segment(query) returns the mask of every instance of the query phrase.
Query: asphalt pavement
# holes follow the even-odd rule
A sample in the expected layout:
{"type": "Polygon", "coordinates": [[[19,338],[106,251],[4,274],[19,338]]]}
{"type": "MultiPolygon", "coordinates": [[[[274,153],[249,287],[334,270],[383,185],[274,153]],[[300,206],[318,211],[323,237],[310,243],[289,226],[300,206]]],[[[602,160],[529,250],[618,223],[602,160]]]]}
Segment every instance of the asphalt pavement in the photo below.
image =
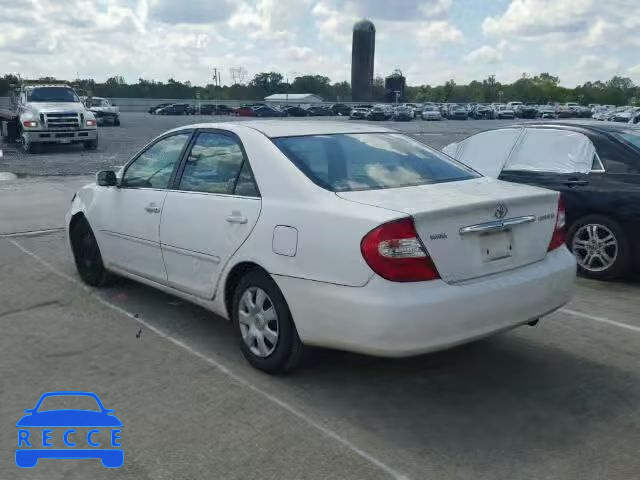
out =
{"type": "MultiPolygon", "coordinates": [[[[128,131],[124,127],[101,129],[101,149],[85,159],[94,171],[76,161],[83,151],[38,153],[29,157],[31,171],[19,160],[13,165],[22,178],[0,183],[0,413],[4,425],[0,440],[0,478],[25,479],[125,478],[146,479],[347,479],[628,480],[640,477],[640,285],[636,283],[605,283],[579,279],[576,297],[570,305],[544,319],[537,327],[524,327],[488,339],[443,352],[406,359],[391,360],[326,350],[314,350],[302,369],[288,376],[272,377],[251,369],[241,355],[229,323],[192,304],[124,279],[105,289],[90,289],[80,283],[60,228],[74,188],[93,177],[32,177],[39,168],[54,168],[55,173],[92,174],[101,167],[104,151],[121,151],[124,159],[158,132],[151,132],[136,145],[118,137],[128,131]],[[123,467],[114,471],[103,468],[98,460],[41,460],[33,470],[16,468],[17,422],[27,408],[32,408],[42,393],[57,390],[94,391],[122,422],[123,467]],[[113,145],[103,140],[113,134],[113,145]]],[[[453,141],[465,122],[422,125],[416,121],[403,124],[435,142],[453,141]]]]}

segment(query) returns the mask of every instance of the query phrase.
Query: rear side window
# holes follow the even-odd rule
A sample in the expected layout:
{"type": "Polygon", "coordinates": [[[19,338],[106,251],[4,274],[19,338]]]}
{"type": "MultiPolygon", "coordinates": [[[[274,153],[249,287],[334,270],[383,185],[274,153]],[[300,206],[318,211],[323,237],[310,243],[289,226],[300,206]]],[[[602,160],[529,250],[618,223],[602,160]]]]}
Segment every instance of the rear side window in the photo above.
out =
{"type": "Polygon", "coordinates": [[[330,191],[349,191],[394,188],[463,180],[480,176],[467,167],[449,158],[404,135],[389,133],[367,133],[365,134],[337,134],[274,138],[274,143],[300,170],[316,184],[330,191]]]}

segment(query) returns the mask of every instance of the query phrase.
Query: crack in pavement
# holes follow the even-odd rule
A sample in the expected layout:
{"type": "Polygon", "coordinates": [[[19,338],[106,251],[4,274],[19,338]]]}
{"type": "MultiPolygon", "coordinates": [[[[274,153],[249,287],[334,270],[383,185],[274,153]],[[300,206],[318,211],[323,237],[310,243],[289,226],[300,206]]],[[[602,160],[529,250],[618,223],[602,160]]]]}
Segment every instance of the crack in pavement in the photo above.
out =
{"type": "Polygon", "coordinates": [[[57,299],[52,301],[48,301],[39,303],[25,307],[5,311],[0,313],[0,318],[14,314],[19,313],[35,310],[46,307],[55,305],[58,306],[64,306],[57,299]]]}

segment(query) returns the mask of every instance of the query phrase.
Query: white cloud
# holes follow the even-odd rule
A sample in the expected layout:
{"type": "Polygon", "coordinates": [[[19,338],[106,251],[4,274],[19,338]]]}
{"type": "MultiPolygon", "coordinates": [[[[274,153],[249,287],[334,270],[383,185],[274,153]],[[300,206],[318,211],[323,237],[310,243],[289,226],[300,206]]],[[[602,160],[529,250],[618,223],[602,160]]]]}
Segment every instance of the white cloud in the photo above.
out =
{"type": "Polygon", "coordinates": [[[503,52],[499,49],[495,47],[487,45],[484,45],[472,51],[463,57],[463,61],[471,63],[479,62],[488,63],[498,63],[502,62],[504,57],[503,52]]]}
{"type": "Polygon", "coordinates": [[[416,34],[419,44],[425,47],[434,46],[447,43],[462,43],[464,40],[464,35],[458,28],[447,21],[439,20],[416,25],[416,34]]]}
{"type": "Polygon", "coordinates": [[[352,26],[359,18],[370,18],[376,26],[376,74],[384,75],[399,67],[407,76],[408,84],[437,83],[452,77],[459,84],[495,73],[500,81],[516,80],[523,72],[536,73],[548,71],[559,76],[565,85],[610,78],[614,74],[628,75],[640,82],[640,71],[636,54],[640,41],[639,0],[608,0],[605,8],[599,0],[504,0],[503,11],[486,15],[488,2],[468,0],[470,6],[462,11],[450,0],[0,0],[0,74],[12,72],[28,77],[49,75],[67,78],[92,76],[101,81],[112,75],[123,75],[128,82],[141,77],[165,81],[169,76],[202,84],[208,80],[213,66],[223,71],[223,82],[229,82],[228,68],[242,66],[252,74],[269,70],[327,75],[334,81],[349,80],[352,26]],[[527,54],[512,54],[519,47],[527,54]]]}
{"type": "Polygon", "coordinates": [[[446,13],[452,4],[452,0],[345,0],[330,0],[336,8],[357,17],[364,17],[374,21],[378,20],[393,21],[414,21],[423,17],[431,17],[440,16],[446,13]]]}
{"type": "Polygon", "coordinates": [[[640,23],[638,16],[639,6],[637,0],[608,0],[606,6],[602,5],[601,0],[512,0],[503,15],[486,17],[482,23],[483,33],[488,36],[525,41],[545,42],[548,49],[570,51],[576,48],[585,48],[604,47],[614,49],[621,49],[630,46],[640,46],[640,38],[637,34],[640,23]]]}
{"type": "Polygon", "coordinates": [[[608,60],[596,55],[587,54],[580,57],[576,65],[578,69],[596,74],[600,72],[609,72],[617,70],[620,66],[618,62],[614,60],[608,60]]]}
{"type": "Polygon", "coordinates": [[[505,40],[501,40],[496,46],[484,45],[470,52],[463,57],[463,61],[469,63],[482,63],[495,64],[502,63],[507,52],[514,51],[518,49],[505,40]]]}
{"type": "Polygon", "coordinates": [[[302,62],[307,61],[313,58],[314,56],[313,50],[311,48],[307,47],[289,46],[286,50],[286,57],[290,60],[294,62],[302,62]]]}
{"type": "Polygon", "coordinates": [[[148,9],[149,15],[151,19],[160,21],[169,24],[187,23],[188,24],[200,24],[224,21],[231,15],[233,8],[231,1],[227,0],[191,0],[187,9],[182,1],[176,0],[151,0],[148,9]]]}
{"type": "Polygon", "coordinates": [[[524,38],[535,37],[546,34],[565,33],[573,33],[585,30],[588,25],[588,15],[594,5],[594,0],[513,0],[503,15],[496,17],[486,17],[482,24],[483,32],[488,35],[502,36],[511,35],[524,38]]]}

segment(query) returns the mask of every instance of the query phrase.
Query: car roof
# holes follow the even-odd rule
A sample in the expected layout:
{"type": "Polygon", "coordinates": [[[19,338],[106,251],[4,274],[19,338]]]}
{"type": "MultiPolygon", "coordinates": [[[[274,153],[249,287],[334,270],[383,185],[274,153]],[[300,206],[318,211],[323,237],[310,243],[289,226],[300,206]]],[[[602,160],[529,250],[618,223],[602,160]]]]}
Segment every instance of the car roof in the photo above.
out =
{"type": "Polygon", "coordinates": [[[334,121],[294,120],[254,120],[238,122],[206,123],[183,126],[175,130],[179,130],[193,128],[211,128],[228,129],[231,127],[250,128],[260,132],[270,138],[315,135],[340,134],[369,133],[398,133],[394,130],[378,126],[359,123],[334,121]]]}

